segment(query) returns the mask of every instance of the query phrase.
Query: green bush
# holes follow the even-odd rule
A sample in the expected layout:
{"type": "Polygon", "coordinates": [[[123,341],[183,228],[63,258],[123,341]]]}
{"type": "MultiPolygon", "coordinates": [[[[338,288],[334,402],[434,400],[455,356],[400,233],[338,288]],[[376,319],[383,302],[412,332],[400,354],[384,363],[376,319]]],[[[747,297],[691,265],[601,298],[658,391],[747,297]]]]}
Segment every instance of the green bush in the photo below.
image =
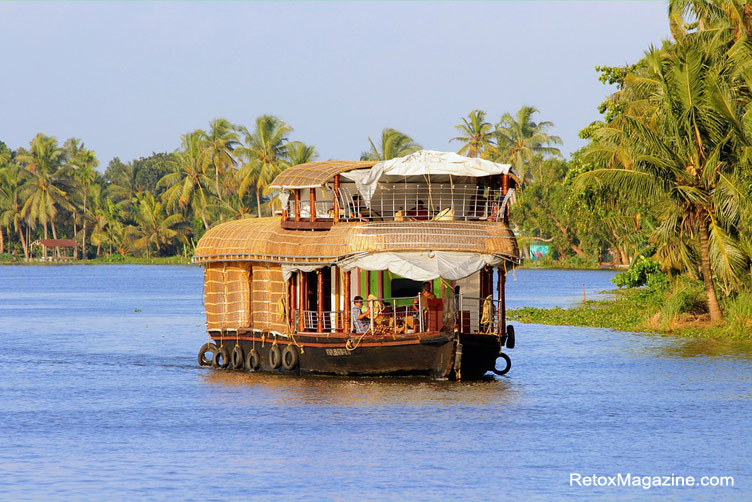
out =
{"type": "Polygon", "coordinates": [[[665,274],[661,271],[660,264],[641,255],[631,263],[627,271],[617,274],[612,281],[617,287],[635,288],[647,285],[650,289],[663,290],[667,289],[668,285],[668,279],[665,274]]]}
{"type": "Polygon", "coordinates": [[[729,335],[736,337],[752,333],[752,292],[748,291],[741,291],[736,298],[729,302],[726,313],[726,318],[727,324],[726,328],[729,335]]]}
{"type": "Polygon", "coordinates": [[[661,329],[671,331],[676,325],[680,314],[701,315],[708,312],[707,303],[703,283],[698,280],[693,280],[683,277],[679,277],[673,282],[671,290],[665,297],[660,310],[660,315],[661,329]]]}

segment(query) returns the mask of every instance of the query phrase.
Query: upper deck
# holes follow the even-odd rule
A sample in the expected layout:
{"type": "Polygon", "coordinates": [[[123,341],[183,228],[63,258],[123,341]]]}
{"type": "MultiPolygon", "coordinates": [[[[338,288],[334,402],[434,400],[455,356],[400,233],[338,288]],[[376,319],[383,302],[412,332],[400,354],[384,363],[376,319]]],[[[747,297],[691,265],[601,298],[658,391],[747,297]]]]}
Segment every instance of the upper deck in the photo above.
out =
{"type": "Polygon", "coordinates": [[[510,166],[443,152],[421,151],[408,156],[383,162],[350,162],[338,161],[316,162],[291,167],[276,178],[270,187],[280,190],[282,226],[288,229],[327,229],[337,222],[396,222],[419,221],[468,222],[508,222],[508,205],[513,197],[517,179],[510,166]]]}
{"type": "Polygon", "coordinates": [[[421,151],[409,156],[384,162],[344,161],[315,162],[291,167],[276,178],[270,187],[277,189],[282,203],[281,218],[247,219],[225,223],[208,231],[197,245],[194,262],[257,260],[281,263],[313,263],[334,265],[358,255],[395,252],[453,252],[472,253],[519,264],[520,258],[515,237],[509,226],[509,207],[517,180],[509,166],[440,152],[421,151]]]}

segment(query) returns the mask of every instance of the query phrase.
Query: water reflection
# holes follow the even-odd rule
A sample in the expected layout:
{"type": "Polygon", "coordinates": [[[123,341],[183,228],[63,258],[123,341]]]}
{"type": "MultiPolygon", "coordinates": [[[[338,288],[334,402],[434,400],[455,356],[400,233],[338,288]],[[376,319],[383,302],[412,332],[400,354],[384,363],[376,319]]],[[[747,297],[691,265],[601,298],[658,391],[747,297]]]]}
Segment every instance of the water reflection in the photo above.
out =
{"type": "Polygon", "coordinates": [[[208,384],[226,388],[245,389],[256,399],[265,394],[277,401],[291,405],[331,405],[361,407],[407,405],[416,406],[449,405],[480,406],[492,406],[510,404],[518,400],[520,391],[517,384],[505,378],[460,382],[411,377],[397,378],[393,377],[375,378],[347,378],[328,376],[293,376],[207,369],[202,378],[208,384]]]}
{"type": "Polygon", "coordinates": [[[695,357],[725,357],[735,359],[752,360],[752,341],[748,340],[693,339],[676,339],[674,343],[667,343],[661,344],[654,348],[657,354],[662,356],[690,358],[695,357]]]}

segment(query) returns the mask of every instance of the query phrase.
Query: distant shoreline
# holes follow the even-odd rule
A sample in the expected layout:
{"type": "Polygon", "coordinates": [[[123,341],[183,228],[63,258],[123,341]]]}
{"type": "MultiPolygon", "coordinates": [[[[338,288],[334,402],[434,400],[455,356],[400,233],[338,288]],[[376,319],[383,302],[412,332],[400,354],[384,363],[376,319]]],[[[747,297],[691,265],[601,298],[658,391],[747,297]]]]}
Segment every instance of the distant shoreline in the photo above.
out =
{"type": "Polygon", "coordinates": [[[122,259],[118,258],[78,260],[56,261],[47,261],[33,260],[25,261],[21,258],[15,261],[4,259],[0,260],[0,266],[4,265],[11,266],[50,266],[83,265],[127,265],[131,264],[136,265],[191,265],[191,258],[177,257],[158,257],[152,258],[130,257],[122,257],[122,259]]]}
{"type": "MultiPolygon", "coordinates": [[[[63,265],[117,265],[128,264],[151,265],[191,265],[191,258],[179,256],[146,258],[142,257],[121,257],[121,255],[111,255],[94,259],[57,261],[41,261],[37,259],[26,261],[21,257],[16,262],[4,256],[0,258],[0,266],[7,265],[48,266],[63,265]]],[[[544,270],[571,270],[575,271],[598,270],[616,271],[622,269],[621,267],[608,266],[571,264],[567,262],[550,262],[543,264],[532,262],[532,263],[519,266],[518,269],[533,270],[537,269],[544,270]]]]}

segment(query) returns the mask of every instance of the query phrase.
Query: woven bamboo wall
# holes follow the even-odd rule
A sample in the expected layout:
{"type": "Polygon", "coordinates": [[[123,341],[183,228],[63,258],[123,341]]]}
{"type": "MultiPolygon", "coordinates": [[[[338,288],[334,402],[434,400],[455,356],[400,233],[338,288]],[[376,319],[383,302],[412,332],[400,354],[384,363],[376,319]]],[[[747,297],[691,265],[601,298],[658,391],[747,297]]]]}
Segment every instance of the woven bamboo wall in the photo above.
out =
{"type": "Polygon", "coordinates": [[[249,218],[224,223],[207,231],[200,240],[195,251],[194,261],[207,262],[233,260],[256,260],[268,257],[283,257],[289,261],[313,262],[340,258],[360,252],[408,251],[412,250],[459,251],[504,255],[513,260],[519,260],[519,251],[513,231],[504,222],[466,222],[452,221],[339,223],[326,232],[310,232],[281,229],[279,218],[249,218]]]}
{"type": "Polygon", "coordinates": [[[253,320],[252,327],[257,330],[287,333],[287,325],[285,319],[284,310],[281,303],[286,297],[286,284],[283,277],[280,265],[260,262],[253,262],[252,277],[252,314],[253,320]]]}
{"type": "Polygon", "coordinates": [[[242,262],[219,262],[206,265],[204,277],[204,302],[207,318],[207,329],[235,329],[250,326],[250,265],[242,262]]]}

